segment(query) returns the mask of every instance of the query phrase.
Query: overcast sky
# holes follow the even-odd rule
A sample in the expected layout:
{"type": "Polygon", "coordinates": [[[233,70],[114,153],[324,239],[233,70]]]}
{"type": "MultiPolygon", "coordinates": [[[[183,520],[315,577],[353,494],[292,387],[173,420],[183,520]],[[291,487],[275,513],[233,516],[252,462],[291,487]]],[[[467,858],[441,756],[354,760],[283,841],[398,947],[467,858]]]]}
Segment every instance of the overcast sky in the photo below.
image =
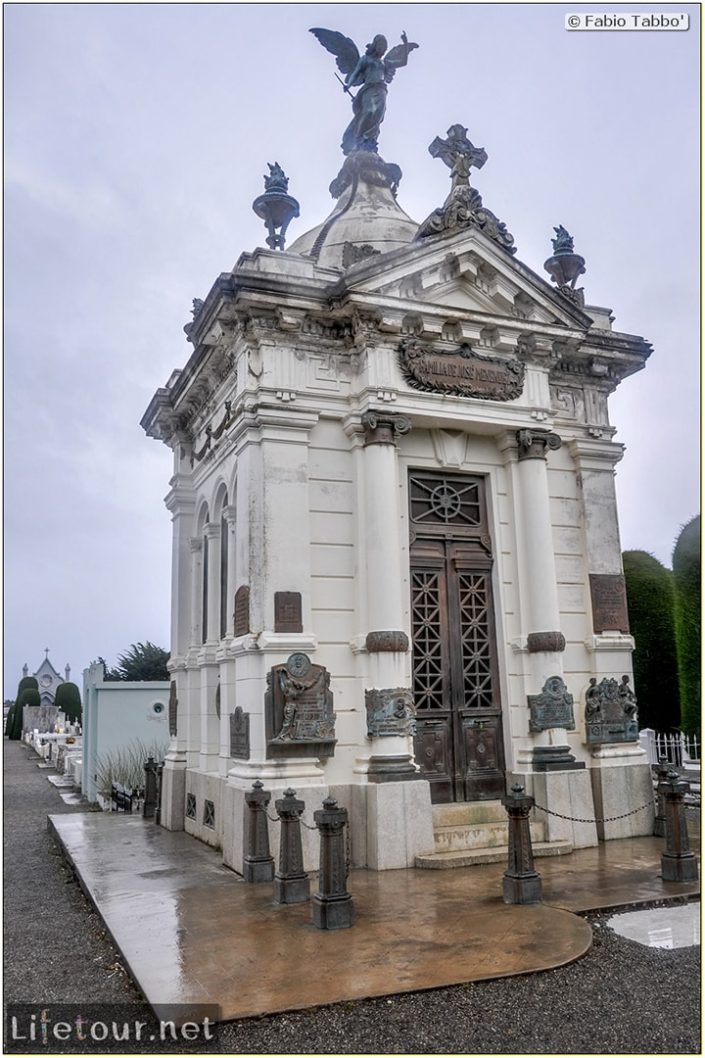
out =
{"type": "Polygon", "coordinates": [[[307,31],[312,25],[340,30],[362,47],[379,31],[395,44],[402,29],[420,46],[391,85],[379,153],[404,170],[398,201],[419,223],[448,193],[448,171],[426,151],[433,138],[458,121],[490,158],[473,183],[516,238],[519,259],[541,274],[555,224],[566,225],[588,265],[583,281],[588,302],[613,308],[616,329],[643,335],[655,345],[651,361],[611,398],[611,418],[627,450],[617,477],[623,548],[644,548],[669,565],[678,528],[699,510],[699,154],[699,11],[694,5],[678,5],[692,20],[689,32],[566,32],[563,18],[568,11],[665,10],[669,5],[298,4],[282,5],[5,5],[5,696],[13,697],[24,661],[35,671],[47,646],[56,669],[71,663],[75,679],[98,654],[112,662],[132,642],[149,639],[168,648],[171,523],[163,502],[172,468],[170,451],[145,435],[138,424],[151,396],[192,351],[183,333],[193,297],[204,297],[218,273],[230,269],[241,253],[263,244],[266,233],[251,209],[268,162],[280,161],[301,204],[301,218],[290,225],[289,242],[325,218],[333,204],[326,189],[342,163],[339,145],[350,105],[334,78],[334,60],[307,31]]]}

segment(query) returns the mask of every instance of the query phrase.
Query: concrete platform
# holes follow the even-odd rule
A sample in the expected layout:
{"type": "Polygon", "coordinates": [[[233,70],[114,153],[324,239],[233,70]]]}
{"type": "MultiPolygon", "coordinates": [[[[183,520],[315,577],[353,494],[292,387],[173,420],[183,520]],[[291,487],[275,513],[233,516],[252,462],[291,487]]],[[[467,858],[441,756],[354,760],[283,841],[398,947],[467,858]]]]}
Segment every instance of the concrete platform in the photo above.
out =
{"type": "Polygon", "coordinates": [[[698,892],[699,886],[662,882],[657,871],[662,842],[650,839],[617,842],[541,863],[545,904],[528,907],[505,906],[501,899],[502,864],[442,871],[412,869],[383,872],[353,871],[348,884],[357,908],[354,928],[326,933],[312,926],[310,904],[287,907],[273,905],[271,884],[248,885],[221,864],[219,854],[182,833],[171,833],[133,816],[77,814],[49,816],[49,825],[123,955],[127,966],[156,1013],[174,1003],[190,1006],[189,1017],[197,1017],[200,1005],[219,1005],[222,1020],[539,971],[573,962],[589,950],[592,938],[590,925],[568,911],[688,895],[698,892]]]}

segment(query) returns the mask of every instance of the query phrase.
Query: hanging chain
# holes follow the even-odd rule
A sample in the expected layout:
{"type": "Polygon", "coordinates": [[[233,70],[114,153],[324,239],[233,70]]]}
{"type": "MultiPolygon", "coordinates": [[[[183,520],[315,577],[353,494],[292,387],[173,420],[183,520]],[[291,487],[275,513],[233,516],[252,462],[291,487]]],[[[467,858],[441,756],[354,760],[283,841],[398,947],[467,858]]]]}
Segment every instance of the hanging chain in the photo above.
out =
{"type": "Polygon", "coordinates": [[[583,823],[605,823],[615,821],[629,817],[649,807],[654,807],[655,803],[653,799],[635,809],[625,813],[611,817],[581,818],[562,814],[548,809],[536,803],[534,805],[535,808],[549,815],[574,822],[583,823]]]}
{"type": "Polygon", "coordinates": [[[348,818],[345,824],[345,875],[346,881],[349,876],[351,864],[351,838],[350,823],[348,818]]]}

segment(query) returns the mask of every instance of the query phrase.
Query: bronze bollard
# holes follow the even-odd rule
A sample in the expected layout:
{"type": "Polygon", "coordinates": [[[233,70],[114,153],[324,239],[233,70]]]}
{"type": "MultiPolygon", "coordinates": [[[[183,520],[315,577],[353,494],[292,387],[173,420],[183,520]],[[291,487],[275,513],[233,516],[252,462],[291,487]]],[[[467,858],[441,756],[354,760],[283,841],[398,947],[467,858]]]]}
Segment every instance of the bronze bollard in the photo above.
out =
{"type": "Polygon", "coordinates": [[[513,784],[510,793],[501,801],[508,815],[508,866],[503,878],[503,899],[506,904],[532,904],[542,902],[542,888],[540,876],[534,867],[529,820],[529,816],[535,800],[526,794],[523,785],[513,784]]]}

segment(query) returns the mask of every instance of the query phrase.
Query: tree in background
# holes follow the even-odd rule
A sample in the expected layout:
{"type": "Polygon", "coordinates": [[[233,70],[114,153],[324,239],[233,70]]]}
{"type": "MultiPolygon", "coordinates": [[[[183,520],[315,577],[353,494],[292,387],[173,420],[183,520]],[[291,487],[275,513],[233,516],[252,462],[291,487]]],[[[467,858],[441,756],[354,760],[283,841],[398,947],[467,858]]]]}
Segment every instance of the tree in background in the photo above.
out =
{"type": "Polygon", "coordinates": [[[40,706],[41,702],[38,688],[29,686],[24,689],[18,696],[13,711],[11,726],[8,722],[7,734],[10,740],[21,740],[23,724],[23,708],[25,705],[30,706],[40,706]]]}
{"type": "Polygon", "coordinates": [[[65,715],[67,720],[73,723],[80,722],[82,715],[82,708],[80,692],[78,686],[72,682],[63,682],[57,689],[55,699],[55,704],[65,715]]]}
{"type": "Polygon", "coordinates": [[[680,704],[676,650],[673,577],[670,571],[648,552],[636,550],[623,552],[623,558],[630,626],[635,642],[635,650],[633,656],[634,680],[640,728],[649,727],[662,732],[678,729],[680,718],[680,704]]]}
{"type": "Polygon", "coordinates": [[[144,643],[133,644],[126,652],[118,657],[118,665],[108,673],[106,666],[106,679],[116,679],[128,681],[165,681],[171,678],[166,666],[169,656],[169,652],[148,641],[144,643]]]}
{"type": "Polygon", "coordinates": [[[681,728],[688,734],[699,734],[701,723],[701,530],[699,514],[684,526],[676,542],[673,553],[673,576],[675,593],[675,632],[681,707],[681,728]]]}

